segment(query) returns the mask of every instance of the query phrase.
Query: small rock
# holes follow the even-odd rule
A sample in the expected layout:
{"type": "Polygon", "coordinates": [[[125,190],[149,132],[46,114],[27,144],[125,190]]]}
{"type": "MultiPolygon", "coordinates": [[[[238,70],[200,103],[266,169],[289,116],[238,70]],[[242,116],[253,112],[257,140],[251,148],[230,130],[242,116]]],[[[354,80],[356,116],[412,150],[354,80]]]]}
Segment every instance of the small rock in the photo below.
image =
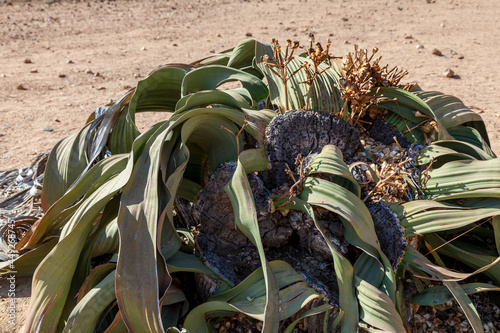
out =
{"type": "MultiPolygon", "coordinates": [[[[55,119],[55,123],[56,122],[60,123],[60,120],[59,119],[55,119]]],[[[70,103],[67,105],[71,106],[73,104],[70,103]]]]}
{"type": "Polygon", "coordinates": [[[455,76],[455,72],[449,68],[442,74],[446,77],[449,78],[451,78],[455,76]]]}
{"type": "Polygon", "coordinates": [[[0,73],[0,77],[2,77],[2,78],[7,76],[3,73],[0,73]]]}
{"type": "Polygon", "coordinates": [[[32,73],[38,73],[38,70],[37,69],[33,69],[29,72],[32,73]]]}
{"type": "Polygon", "coordinates": [[[43,130],[47,132],[51,132],[54,130],[50,127],[44,127],[44,129],[43,130]]]}
{"type": "Polygon", "coordinates": [[[246,37],[252,37],[252,33],[251,32],[247,32],[246,35],[246,37]]]}
{"type": "Polygon", "coordinates": [[[91,69],[87,69],[86,68],[85,73],[90,74],[94,74],[92,70],[91,69]]]}
{"type": "Polygon", "coordinates": [[[26,86],[25,88],[23,84],[19,84],[16,88],[18,90],[27,90],[27,89],[26,86]]]}
{"type": "Polygon", "coordinates": [[[66,61],[68,62],[66,63],[70,64],[74,64],[74,62],[70,59],[66,61]]]}
{"type": "Polygon", "coordinates": [[[96,77],[100,77],[101,76],[100,72],[97,72],[93,75],[96,77]]]}
{"type": "Polygon", "coordinates": [[[347,17],[343,17],[342,20],[342,21],[347,22],[349,19],[347,17]]]}
{"type": "Polygon", "coordinates": [[[417,47],[415,48],[419,49],[423,49],[425,47],[421,44],[419,44],[415,46],[417,47]]]}
{"type": "Polygon", "coordinates": [[[404,38],[407,39],[413,39],[412,35],[405,35],[404,38]]]}
{"type": "Polygon", "coordinates": [[[442,56],[442,53],[439,49],[435,48],[434,48],[432,52],[432,54],[438,56],[442,56]]]}
{"type": "Polygon", "coordinates": [[[101,86],[96,89],[98,90],[105,90],[106,88],[107,87],[101,86]]]}
{"type": "Polygon", "coordinates": [[[147,49],[144,45],[141,49],[141,51],[143,51],[147,50],[147,49]]]}
{"type": "Polygon", "coordinates": [[[172,45],[175,47],[179,46],[175,43],[172,45]]]}
{"type": "Polygon", "coordinates": [[[32,62],[30,58],[25,58],[24,61],[25,64],[31,64],[32,62]]]}
{"type": "Polygon", "coordinates": [[[61,73],[57,76],[59,76],[59,78],[65,78],[66,76],[66,74],[61,73]]]}
{"type": "Polygon", "coordinates": [[[123,85],[123,89],[124,89],[128,90],[132,88],[132,86],[127,84],[128,85],[123,85]]]}
{"type": "Polygon", "coordinates": [[[440,27],[445,27],[445,25],[446,24],[442,23],[441,22],[440,27]]]}

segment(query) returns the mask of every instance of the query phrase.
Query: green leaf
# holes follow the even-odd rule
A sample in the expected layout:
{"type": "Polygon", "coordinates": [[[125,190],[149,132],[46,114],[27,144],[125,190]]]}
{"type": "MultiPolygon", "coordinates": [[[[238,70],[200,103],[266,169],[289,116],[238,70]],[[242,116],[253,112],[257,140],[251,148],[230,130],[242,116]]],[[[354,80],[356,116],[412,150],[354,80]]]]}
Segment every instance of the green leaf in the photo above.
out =
{"type": "Polygon", "coordinates": [[[270,266],[266,259],[260,235],[255,204],[251,189],[242,163],[238,161],[237,167],[233,176],[228,184],[226,185],[225,190],[231,200],[235,217],[235,222],[239,230],[243,232],[252,242],[257,248],[262,266],[266,288],[266,301],[263,318],[263,327],[262,332],[277,332],[279,325],[279,305],[280,301],[278,284],[270,266]]]}
{"type": "Polygon", "coordinates": [[[322,149],[321,153],[314,157],[308,168],[307,175],[312,175],[326,173],[337,177],[331,181],[342,185],[359,197],[361,194],[361,190],[359,185],[352,175],[347,166],[344,162],[342,153],[340,149],[333,145],[327,145],[322,149]]]}
{"type": "Polygon", "coordinates": [[[241,152],[239,156],[239,160],[247,173],[249,173],[266,170],[268,166],[269,162],[265,149],[249,149],[241,152]]]}
{"type": "Polygon", "coordinates": [[[485,126],[480,115],[466,107],[461,100],[453,96],[444,94],[436,91],[415,91],[414,94],[420,98],[431,108],[445,128],[450,129],[454,128],[460,125],[465,125],[470,126],[476,130],[485,141],[486,144],[489,145],[489,141],[485,126]]]}
{"type": "MultiPolygon", "coordinates": [[[[220,315],[221,311],[228,314],[240,312],[259,320],[265,320],[265,309],[267,301],[265,282],[265,276],[262,267],[260,267],[234,288],[210,298],[207,302],[200,305],[193,309],[188,315],[184,323],[184,327],[190,332],[209,332],[205,319],[205,315],[220,315]]],[[[272,311],[276,311],[279,320],[284,320],[297,312],[313,299],[320,299],[324,297],[306,284],[304,277],[293,270],[289,264],[283,261],[273,261],[268,264],[276,278],[279,294],[280,306],[272,311]]]]}
{"type": "Polygon", "coordinates": [[[116,155],[101,161],[93,167],[62,197],[55,202],[41,219],[37,221],[23,238],[19,245],[25,248],[31,248],[39,243],[49,236],[56,234],[68,221],[77,209],[82,205],[83,201],[99,188],[106,180],[115,176],[123,170],[128,163],[126,155],[116,155]]]}
{"type": "Polygon", "coordinates": [[[447,243],[446,241],[436,234],[427,234],[424,239],[434,248],[437,248],[438,253],[450,257],[463,263],[477,270],[471,273],[463,273],[461,274],[455,273],[455,275],[447,274],[460,280],[479,273],[482,273],[488,276],[496,285],[500,285],[500,257],[495,257],[488,255],[474,253],[461,246],[460,247],[456,246],[452,243],[447,243]]]}
{"type": "MultiPolygon", "coordinates": [[[[454,299],[453,295],[446,286],[433,286],[425,289],[417,295],[410,300],[410,303],[416,304],[424,306],[431,306],[445,303],[454,299]]],[[[461,285],[461,287],[465,293],[470,294],[481,292],[496,291],[500,291],[500,287],[485,283],[472,283],[468,284],[461,285]]]]}
{"type": "Polygon", "coordinates": [[[115,290],[115,272],[114,270],[109,274],[83,297],[74,308],[69,317],[63,331],[64,333],[69,332],[89,332],[89,328],[94,328],[96,325],[102,313],[107,307],[112,302],[116,299],[115,290]]]}
{"type": "MultiPolygon", "coordinates": [[[[349,261],[334,247],[330,240],[326,235],[322,225],[316,218],[313,209],[308,203],[301,199],[297,198],[292,198],[292,202],[285,205],[280,209],[293,209],[305,212],[312,218],[318,231],[322,234],[322,236],[330,250],[334,264],[334,268],[339,288],[339,306],[344,311],[344,315],[341,320],[341,333],[347,333],[356,331],[359,321],[358,302],[354,293],[354,277],[353,268],[349,261]]],[[[275,205],[280,205],[280,202],[276,202],[275,205]]]]}
{"type": "Polygon", "coordinates": [[[407,248],[407,262],[429,274],[434,275],[439,279],[443,281],[443,283],[454,297],[464,312],[475,333],[484,332],[483,326],[480,318],[472,302],[469,298],[466,293],[458,283],[454,281],[447,281],[447,276],[443,274],[444,270],[440,267],[433,264],[426,258],[409,246],[407,248]]]}
{"type": "Polygon", "coordinates": [[[471,208],[463,205],[456,205],[449,203],[436,202],[427,200],[418,200],[401,204],[405,213],[399,216],[401,225],[409,231],[419,234],[423,234],[434,233],[447,230],[457,229],[479,221],[483,219],[495,216],[500,214],[500,200],[496,200],[488,202],[479,202],[471,208]]]}
{"type": "Polygon", "coordinates": [[[207,264],[203,262],[200,258],[194,255],[178,251],[171,257],[167,261],[167,266],[168,270],[171,274],[178,272],[191,272],[205,274],[217,280],[223,287],[225,290],[231,286],[230,282],[220,275],[215,271],[207,264]]]}
{"type": "Polygon", "coordinates": [[[369,283],[355,276],[355,286],[357,291],[357,295],[360,305],[360,317],[363,321],[384,331],[397,333],[406,331],[400,315],[396,309],[394,303],[386,294],[369,283]]]}
{"type": "Polygon", "coordinates": [[[53,147],[46,165],[44,177],[44,182],[52,186],[44,186],[42,190],[42,197],[41,199],[43,211],[47,211],[55,202],[61,198],[66,191],[80,175],[87,165],[87,161],[85,151],[85,147],[87,140],[87,134],[89,133],[91,124],[88,124],[78,133],[73,134],[60,141],[53,147]]]}
{"type": "Polygon", "coordinates": [[[45,332],[54,332],[66,300],[74,273],[78,263],[79,255],[89,234],[93,223],[105,205],[124,185],[128,178],[127,169],[120,174],[109,179],[87,198],[77,210],[62,230],[59,242],[40,264],[34,274],[32,287],[33,293],[25,326],[27,330],[35,330],[35,327],[45,332]]]}
{"type": "Polygon", "coordinates": [[[252,63],[255,56],[255,52],[256,42],[254,39],[247,39],[238,43],[238,44],[233,50],[228,61],[227,66],[239,69],[243,69],[243,68],[252,66],[252,63]]]}
{"type": "MultiPolygon", "coordinates": [[[[402,89],[389,87],[378,88],[378,95],[390,99],[396,99],[393,101],[386,101],[378,103],[378,107],[387,108],[395,114],[411,122],[408,126],[408,121],[403,122],[403,126],[397,124],[393,121],[391,121],[399,130],[403,132],[405,128],[404,127],[410,126],[408,129],[425,121],[430,118],[436,122],[438,130],[438,136],[439,140],[446,140],[453,139],[448,133],[445,125],[441,123],[440,119],[428,105],[419,97],[413,92],[408,92],[402,89]],[[429,118],[422,117],[417,120],[413,112],[418,110],[429,118]]],[[[411,133],[406,137],[411,139],[411,133]]]]}
{"type": "Polygon", "coordinates": [[[11,267],[11,261],[6,261],[0,262],[0,276],[5,275],[12,274],[12,271],[15,270],[17,276],[21,277],[26,276],[32,276],[40,263],[54,247],[58,242],[58,237],[51,237],[47,241],[16,258],[12,263],[13,267],[11,267]]]}
{"type": "Polygon", "coordinates": [[[328,304],[324,304],[324,305],[311,309],[307,311],[300,316],[289,325],[284,332],[285,333],[292,333],[294,328],[299,322],[301,320],[307,317],[317,315],[326,312],[325,316],[328,316],[328,310],[332,309],[333,307],[332,306],[328,304]]]}
{"type": "Polygon", "coordinates": [[[430,178],[427,182],[424,191],[427,199],[436,200],[443,200],[465,198],[488,197],[497,197],[500,192],[500,159],[492,159],[488,160],[456,161],[447,163],[440,168],[429,171],[430,178]]]}
{"type": "Polygon", "coordinates": [[[235,81],[240,81],[244,88],[248,90],[255,102],[258,102],[266,98],[268,94],[268,88],[259,78],[253,75],[237,69],[229,67],[217,65],[212,65],[196,69],[187,74],[182,85],[182,94],[183,96],[203,90],[213,90],[224,83],[235,81]]]}

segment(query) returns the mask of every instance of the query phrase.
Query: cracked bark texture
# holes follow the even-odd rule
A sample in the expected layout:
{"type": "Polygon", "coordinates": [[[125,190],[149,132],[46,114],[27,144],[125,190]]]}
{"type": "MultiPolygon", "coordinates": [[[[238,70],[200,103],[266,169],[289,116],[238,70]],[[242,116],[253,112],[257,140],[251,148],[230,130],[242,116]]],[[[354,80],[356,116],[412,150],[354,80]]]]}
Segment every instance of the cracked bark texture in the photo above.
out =
{"type": "Polygon", "coordinates": [[[262,173],[262,179],[269,189],[273,189],[277,187],[290,182],[289,176],[285,172],[287,165],[293,170],[296,157],[300,154],[304,157],[310,154],[320,153],[325,145],[332,144],[338,147],[342,152],[345,160],[353,157],[357,150],[359,143],[359,135],[355,128],[342,119],[330,114],[299,110],[296,110],[274,117],[266,130],[266,149],[270,163],[270,170],[262,173]]]}

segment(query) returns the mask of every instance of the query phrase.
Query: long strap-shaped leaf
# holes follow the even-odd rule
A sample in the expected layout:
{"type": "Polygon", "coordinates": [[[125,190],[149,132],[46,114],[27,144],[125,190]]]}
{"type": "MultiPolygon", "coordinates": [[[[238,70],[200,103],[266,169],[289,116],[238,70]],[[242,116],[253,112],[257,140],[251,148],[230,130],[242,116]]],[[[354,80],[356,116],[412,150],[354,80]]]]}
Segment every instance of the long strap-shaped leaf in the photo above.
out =
{"type": "Polygon", "coordinates": [[[171,279],[167,272],[159,272],[157,261],[164,261],[158,249],[159,194],[158,192],[160,179],[159,174],[162,146],[169,132],[170,123],[166,122],[150,139],[144,151],[138,158],[129,181],[122,194],[120,210],[118,214],[118,224],[120,239],[120,246],[116,274],[116,287],[117,301],[124,321],[130,332],[164,332],[160,316],[160,305],[158,295],[166,291],[159,291],[159,283],[165,283],[168,288],[171,279]],[[164,281],[157,281],[163,277],[164,281]]]}
{"type": "Polygon", "coordinates": [[[84,201],[65,226],[59,242],[40,264],[35,272],[32,286],[33,294],[25,326],[25,332],[54,332],[56,328],[69,291],[70,285],[78,262],[79,256],[95,220],[108,201],[123,187],[128,179],[130,169],[125,168],[121,173],[104,183],[84,201]]]}
{"type": "Polygon", "coordinates": [[[415,91],[414,94],[420,98],[431,108],[445,128],[450,129],[463,124],[470,125],[477,130],[488,145],[490,144],[484,123],[480,115],[474,112],[465,106],[459,98],[436,91],[415,91]]]}
{"type": "Polygon", "coordinates": [[[436,234],[432,233],[425,236],[426,242],[430,244],[433,248],[437,248],[438,253],[442,254],[460,261],[477,270],[471,273],[455,273],[455,276],[447,273],[447,275],[455,277],[459,280],[464,279],[475,274],[482,273],[490,277],[495,284],[500,285],[500,256],[492,256],[470,251],[464,246],[459,247],[447,242],[436,234]]]}
{"type": "MultiPolygon", "coordinates": [[[[209,331],[205,319],[205,315],[216,314],[221,311],[225,311],[229,313],[235,313],[240,312],[259,320],[265,320],[265,310],[267,302],[265,278],[262,267],[260,267],[234,288],[210,298],[207,302],[200,305],[193,309],[188,315],[183,326],[191,332],[204,333],[209,331]]],[[[276,278],[281,303],[274,311],[279,320],[284,320],[297,312],[313,299],[320,299],[324,297],[308,285],[303,276],[298,273],[287,263],[283,261],[273,261],[268,264],[276,278]]],[[[322,309],[323,311],[332,307],[326,304],[322,309]]]]}
{"type": "Polygon", "coordinates": [[[231,201],[235,217],[235,221],[237,226],[252,242],[257,248],[261,262],[266,286],[266,303],[264,313],[263,333],[277,332],[279,325],[279,319],[280,305],[278,284],[270,266],[266,259],[260,235],[254,199],[243,165],[238,161],[237,167],[233,176],[228,184],[226,185],[225,190],[231,201]]]}
{"type": "MultiPolygon", "coordinates": [[[[279,209],[293,209],[302,211],[308,214],[313,220],[317,229],[321,233],[331,252],[334,263],[334,268],[339,287],[339,305],[344,314],[341,320],[341,332],[345,333],[356,332],[359,321],[359,315],[358,302],[355,296],[354,289],[354,276],[353,267],[349,261],[335,248],[328,237],[327,237],[322,225],[316,218],[312,207],[305,201],[299,198],[292,198],[292,202],[287,204],[279,209]]],[[[275,204],[279,205],[282,203],[278,202],[275,204]]]]}
{"type": "MultiPolygon", "coordinates": [[[[114,176],[101,179],[95,182],[101,184],[87,197],[82,202],[65,225],[63,229],[58,243],[40,264],[34,275],[32,288],[33,292],[29,311],[24,329],[27,332],[41,331],[46,332],[54,332],[64,307],[80,255],[95,221],[112,197],[123,188],[129,179],[137,155],[139,155],[152,132],[148,131],[136,139],[126,165],[117,165],[114,176]]],[[[116,162],[118,157],[102,160],[99,165],[116,162]]]]}
{"type": "Polygon", "coordinates": [[[114,270],[85,295],[73,309],[69,317],[63,332],[85,333],[90,331],[89,328],[94,329],[102,313],[110,303],[116,299],[115,288],[115,272],[114,270]]]}
{"type": "Polygon", "coordinates": [[[259,78],[253,75],[237,69],[225,66],[217,65],[212,65],[199,68],[188,73],[184,79],[182,86],[182,95],[185,96],[191,93],[197,92],[201,90],[213,90],[225,82],[240,81],[245,89],[247,89],[256,103],[266,98],[268,94],[268,88],[259,78]]]}
{"type": "Polygon", "coordinates": [[[433,233],[448,230],[457,229],[481,220],[485,218],[491,218],[500,215],[500,200],[495,200],[496,202],[492,203],[484,202],[484,206],[479,204],[474,207],[465,207],[462,205],[457,205],[427,200],[418,200],[401,204],[404,211],[396,208],[397,213],[399,213],[400,223],[403,227],[412,232],[419,234],[433,233]]]}
{"type": "Polygon", "coordinates": [[[87,134],[90,130],[90,124],[88,124],[77,133],[71,135],[58,142],[53,148],[49,156],[45,169],[44,182],[52,186],[44,186],[42,190],[42,196],[41,200],[43,210],[46,211],[62,196],[78,177],[85,168],[87,164],[85,153],[86,138],[87,134]]]}
{"type": "MultiPolygon", "coordinates": [[[[453,281],[443,281],[443,284],[447,287],[459,304],[466,316],[474,331],[474,332],[479,333],[484,332],[483,326],[480,318],[472,302],[465,292],[457,282],[453,281]]],[[[446,280],[447,276],[443,274],[440,270],[433,269],[434,266],[429,260],[409,246],[407,248],[407,254],[406,262],[427,273],[434,275],[443,280],[446,280]],[[418,258],[418,261],[414,260],[418,258]]]]}
{"type": "MultiPolygon", "coordinates": [[[[408,301],[414,304],[431,306],[445,303],[454,299],[453,294],[444,286],[433,286],[425,289],[417,295],[408,301]]],[[[500,287],[494,286],[490,284],[484,283],[472,283],[468,284],[461,285],[461,286],[465,293],[470,294],[481,292],[496,291],[500,291],[500,287]]]]}
{"type": "Polygon", "coordinates": [[[343,160],[343,155],[341,150],[334,145],[326,145],[320,153],[313,160],[308,167],[307,176],[322,173],[326,173],[331,175],[338,176],[333,181],[344,186],[359,197],[361,194],[361,189],[358,183],[354,178],[343,160]]]}
{"type": "MultiPolygon", "coordinates": [[[[374,228],[372,219],[366,207],[357,196],[338,185],[325,180],[309,177],[304,183],[304,188],[300,195],[301,198],[312,205],[316,205],[329,210],[339,215],[346,229],[346,235],[351,243],[359,247],[371,256],[373,262],[370,263],[383,270],[383,278],[381,284],[375,287],[380,288],[379,293],[386,293],[390,302],[384,302],[379,305],[382,311],[389,311],[392,315],[384,321],[384,325],[393,325],[395,333],[402,324],[401,318],[397,313],[395,306],[395,278],[390,264],[388,260],[381,250],[374,228]],[[389,308],[382,310],[387,305],[389,308]]],[[[356,271],[360,278],[373,281],[368,274],[379,274],[378,269],[373,272],[368,272],[356,271]]],[[[375,325],[378,321],[367,316],[364,320],[375,325]]],[[[367,303],[360,303],[361,306],[369,304],[367,303]]]]}
{"type": "Polygon", "coordinates": [[[426,184],[424,191],[428,199],[437,200],[443,200],[464,198],[485,197],[498,197],[500,194],[500,159],[492,159],[490,160],[456,161],[447,163],[441,167],[430,171],[428,175],[430,176],[426,184]]]}
{"type": "MultiPolygon", "coordinates": [[[[419,111],[436,122],[438,129],[438,136],[440,140],[448,140],[453,139],[448,133],[444,124],[442,124],[438,117],[430,107],[420,98],[413,93],[398,88],[387,87],[377,88],[379,95],[389,99],[394,99],[394,101],[385,101],[378,104],[379,107],[383,107],[389,109],[394,113],[406,119],[405,124],[409,120],[418,124],[426,120],[424,118],[415,119],[414,111],[419,111]]],[[[402,127],[397,129],[402,131],[406,129],[402,127]]]]}

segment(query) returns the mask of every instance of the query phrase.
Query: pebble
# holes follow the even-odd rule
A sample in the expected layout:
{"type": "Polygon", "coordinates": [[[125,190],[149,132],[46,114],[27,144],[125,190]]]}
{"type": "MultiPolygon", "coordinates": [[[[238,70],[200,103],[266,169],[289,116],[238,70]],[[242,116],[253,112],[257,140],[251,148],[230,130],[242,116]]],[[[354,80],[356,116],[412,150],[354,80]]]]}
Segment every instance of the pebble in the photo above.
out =
{"type": "Polygon", "coordinates": [[[25,88],[23,84],[19,84],[16,88],[18,90],[27,90],[27,89],[26,86],[25,88]]]}
{"type": "Polygon", "coordinates": [[[3,73],[0,73],[0,77],[5,77],[7,76],[3,73]]]}
{"type": "Polygon", "coordinates": [[[435,48],[434,48],[432,52],[432,54],[438,56],[442,56],[442,53],[439,49],[435,48]]]}
{"type": "Polygon", "coordinates": [[[32,62],[30,58],[25,58],[24,61],[25,64],[31,64],[32,62]]]}
{"type": "Polygon", "coordinates": [[[147,49],[144,45],[141,49],[141,51],[143,51],[147,50],[147,49]]]}
{"type": "Polygon", "coordinates": [[[50,127],[44,127],[44,129],[43,130],[47,132],[51,132],[54,130],[50,127]]]}
{"type": "Polygon", "coordinates": [[[85,73],[90,74],[94,74],[92,70],[91,69],[87,69],[86,68],[85,73]]]}
{"type": "Polygon", "coordinates": [[[74,62],[70,59],[66,61],[68,62],[66,63],[70,64],[74,64],[74,62]]]}
{"type": "Polygon", "coordinates": [[[415,46],[417,47],[415,48],[419,49],[423,49],[425,47],[421,44],[419,44],[415,46]]]}
{"type": "Polygon", "coordinates": [[[455,76],[455,72],[449,68],[448,69],[447,68],[443,74],[445,77],[450,78],[451,78],[455,76]]]}
{"type": "Polygon", "coordinates": [[[38,70],[37,69],[33,69],[29,72],[32,73],[38,73],[38,70]]]}
{"type": "Polygon", "coordinates": [[[59,78],[65,78],[66,76],[66,74],[61,73],[57,76],[59,76],[59,78]]]}
{"type": "Polygon", "coordinates": [[[252,37],[252,33],[251,32],[247,32],[246,35],[246,37],[252,37]]]}
{"type": "Polygon", "coordinates": [[[96,89],[98,90],[105,90],[106,88],[107,87],[101,86],[96,89]]]}

